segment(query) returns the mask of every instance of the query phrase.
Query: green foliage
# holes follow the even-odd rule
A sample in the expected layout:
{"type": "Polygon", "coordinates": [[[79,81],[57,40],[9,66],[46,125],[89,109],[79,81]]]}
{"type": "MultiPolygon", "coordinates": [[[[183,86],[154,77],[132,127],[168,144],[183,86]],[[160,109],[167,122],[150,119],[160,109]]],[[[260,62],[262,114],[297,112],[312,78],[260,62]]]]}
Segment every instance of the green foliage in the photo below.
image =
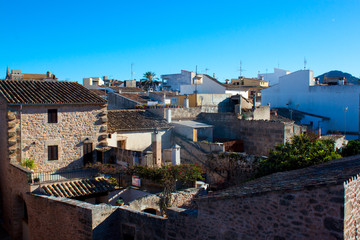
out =
{"type": "Polygon", "coordinates": [[[277,145],[274,149],[270,149],[269,158],[261,160],[259,167],[258,175],[261,176],[276,172],[292,170],[301,168],[326,162],[335,159],[342,157],[334,151],[334,142],[330,140],[311,139],[306,135],[297,135],[299,136],[294,136],[291,140],[284,144],[277,145]]]}
{"type": "Polygon", "coordinates": [[[116,187],[120,186],[119,185],[118,180],[116,178],[112,177],[108,178],[109,183],[113,186],[116,187]]]}
{"type": "Polygon", "coordinates": [[[181,180],[184,184],[192,182],[202,178],[201,173],[202,175],[202,170],[199,165],[191,164],[184,164],[180,165],[175,165],[163,166],[160,168],[152,168],[145,166],[141,166],[137,165],[129,168],[129,174],[136,174],[140,176],[138,177],[149,179],[156,182],[163,183],[169,180],[181,180]]]}
{"type": "Polygon", "coordinates": [[[202,180],[202,170],[199,165],[191,164],[183,164],[181,165],[177,165],[163,166],[160,168],[152,168],[145,166],[134,166],[128,169],[129,174],[136,174],[140,176],[138,177],[149,179],[156,182],[161,183],[164,188],[162,193],[160,195],[160,207],[162,215],[166,216],[166,212],[167,208],[171,206],[172,194],[175,190],[175,184],[176,180],[180,180],[185,184],[198,180],[202,180]]]}
{"type": "Polygon", "coordinates": [[[31,170],[35,170],[36,168],[35,160],[32,158],[26,158],[24,159],[23,159],[21,163],[20,162],[21,166],[22,166],[31,170]]]}
{"type": "Polygon", "coordinates": [[[144,74],[143,76],[144,78],[140,80],[140,84],[145,90],[149,90],[148,89],[159,85],[159,82],[155,80],[158,80],[155,73],[150,71],[145,73],[144,74]]]}
{"type": "Polygon", "coordinates": [[[356,155],[360,154],[360,141],[356,140],[350,140],[347,145],[342,148],[341,151],[341,155],[344,157],[356,155]]]}

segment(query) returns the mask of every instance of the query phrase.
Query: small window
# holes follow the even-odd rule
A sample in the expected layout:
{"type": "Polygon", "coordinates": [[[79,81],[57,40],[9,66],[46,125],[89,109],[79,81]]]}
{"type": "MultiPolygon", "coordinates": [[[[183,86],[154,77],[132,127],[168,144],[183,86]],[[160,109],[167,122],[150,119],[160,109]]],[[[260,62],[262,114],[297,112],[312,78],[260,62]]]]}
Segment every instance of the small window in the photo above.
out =
{"type": "Polygon", "coordinates": [[[58,160],[58,146],[56,145],[52,145],[54,146],[48,146],[48,160],[58,160]]]}
{"type": "Polygon", "coordinates": [[[48,123],[56,123],[58,122],[57,113],[57,109],[48,109],[48,123]]]}

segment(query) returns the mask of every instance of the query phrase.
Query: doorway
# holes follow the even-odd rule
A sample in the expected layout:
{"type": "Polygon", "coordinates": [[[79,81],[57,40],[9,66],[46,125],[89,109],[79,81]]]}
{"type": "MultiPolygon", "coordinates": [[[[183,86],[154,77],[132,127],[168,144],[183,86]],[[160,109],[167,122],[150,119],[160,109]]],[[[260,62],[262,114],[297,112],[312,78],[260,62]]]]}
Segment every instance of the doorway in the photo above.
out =
{"type": "Polygon", "coordinates": [[[84,165],[88,164],[93,162],[93,150],[92,146],[93,147],[92,143],[84,143],[83,149],[83,153],[84,157],[83,156],[84,161],[84,165]]]}

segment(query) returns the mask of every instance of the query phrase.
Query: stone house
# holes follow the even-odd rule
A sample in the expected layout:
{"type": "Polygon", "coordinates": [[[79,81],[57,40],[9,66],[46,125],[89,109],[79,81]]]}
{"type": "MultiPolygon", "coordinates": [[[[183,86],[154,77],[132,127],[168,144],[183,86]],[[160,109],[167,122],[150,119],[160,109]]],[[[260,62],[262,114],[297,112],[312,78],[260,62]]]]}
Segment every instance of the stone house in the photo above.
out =
{"type": "Polygon", "coordinates": [[[161,165],[163,161],[162,158],[163,150],[171,148],[171,126],[163,119],[148,111],[136,109],[126,110],[109,110],[108,113],[108,146],[116,148],[116,159],[119,163],[124,164],[126,163],[131,165],[135,164],[148,165],[161,165]]]}
{"type": "MultiPolygon", "coordinates": [[[[82,168],[87,163],[103,160],[97,158],[96,149],[101,149],[106,146],[106,126],[107,118],[106,101],[91,92],[76,82],[54,81],[38,81],[0,80],[0,87],[0,164],[1,192],[5,227],[14,239],[18,239],[22,232],[21,219],[26,211],[26,192],[32,191],[30,184],[34,181],[34,174],[46,174],[82,168]],[[29,158],[34,160],[36,167],[34,173],[20,166],[21,162],[29,158]]],[[[41,177],[38,181],[42,181],[41,177]]]]}

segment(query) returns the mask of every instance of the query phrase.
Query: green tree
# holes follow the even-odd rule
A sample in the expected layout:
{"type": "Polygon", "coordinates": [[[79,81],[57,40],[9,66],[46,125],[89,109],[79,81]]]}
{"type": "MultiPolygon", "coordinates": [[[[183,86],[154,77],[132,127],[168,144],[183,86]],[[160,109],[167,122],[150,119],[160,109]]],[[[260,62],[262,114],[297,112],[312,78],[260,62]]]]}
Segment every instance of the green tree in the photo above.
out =
{"type": "Polygon", "coordinates": [[[292,170],[301,168],[326,162],[334,159],[341,158],[341,156],[335,152],[334,146],[334,142],[330,140],[311,139],[306,135],[299,135],[292,138],[292,139],[284,144],[277,145],[274,149],[271,149],[269,153],[269,157],[260,161],[258,173],[259,176],[263,176],[271,173],[292,170]]]}
{"type": "Polygon", "coordinates": [[[185,185],[192,182],[197,180],[202,179],[202,170],[199,165],[191,164],[183,164],[179,165],[162,166],[161,168],[153,168],[145,166],[139,166],[137,165],[129,168],[129,174],[136,174],[140,176],[138,177],[149,179],[155,182],[159,183],[164,187],[163,191],[160,195],[160,208],[163,215],[166,215],[167,208],[171,206],[172,194],[176,189],[175,188],[176,181],[179,180],[185,185]]]}
{"type": "Polygon", "coordinates": [[[154,87],[159,85],[158,78],[157,78],[155,73],[150,71],[149,71],[145,73],[144,72],[143,79],[140,80],[140,85],[144,88],[142,89],[149,90],[150,88],[154,88],[154,87]]]}
{"type": "Polygon", "coordinates": [[[350,140],[347,145],[342,148],[341,151],[341,155],[344,157],[356,155],[360,154],[360,141],[356,140],[350,140]]]}

